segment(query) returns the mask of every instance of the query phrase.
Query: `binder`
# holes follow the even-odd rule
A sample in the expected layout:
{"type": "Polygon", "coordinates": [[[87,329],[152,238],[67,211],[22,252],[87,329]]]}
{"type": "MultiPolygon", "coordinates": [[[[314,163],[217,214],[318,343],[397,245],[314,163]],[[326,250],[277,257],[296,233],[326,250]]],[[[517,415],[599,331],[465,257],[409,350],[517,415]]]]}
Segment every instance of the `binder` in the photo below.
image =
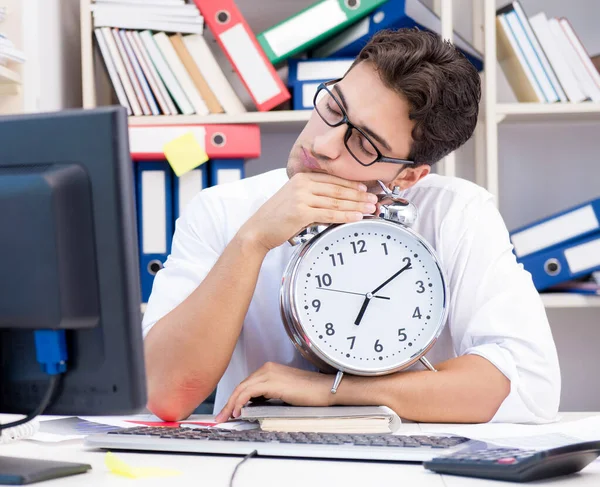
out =
{"type": "Polygon", "coordinates": [[[139,33],[139,36],[155,68],[172,98],[175,102],[182,114],[189,115],[194,113],[195,111],[174,74],[161,53],[154,39],[152,32],[147,30],[139,33]]]}
{"type": "Polygon", "coordinates": [[[126,107],[128,116],[133,114],[129,103],[122,83],[120,79],[114,62],[112,58],[107,44],[102,33],[99,29],[94,29],[94,32],[100,52],[105,63],[107,70],[120,105],[126,107]]]}
{"type": "Polygon", "coordinates": [[[129,126],[129,142],[131,155],[134,160],[142,160],[165,159],[163,148],[166,143],[189,132],[193,133],[199,144],[203,147],[209,158],[242,158],[247,159],[260,157],[261,151],[260,129],[258,125],[241,125],[236,124],[218,125],[173,125],[129,126]]]}
{"type": "Polygon", "coordinates": [[[159,115],[160,111],[154,97],[144,73],[142,71],[141,65],[136,57],[129,39],[126,34],[126,31],[119,29],[114,32],[119,35],[127,56],[132,66],[134,74],[138,80],[143,98],[147,103],[149,109],[152,115],[159,115]]]}
{"type": "Polygon", "coordinates": [[[206,104],[195,85],[191,77],[168,37],[165,32],[156,32],[153,37],[158,48],[161,52],[165,60],[191,104],[193,108],[198,115],[207,115],[210,113],[206,104]]]}
{"type": "Polygon", "coordinates": [[[207,165],[204,164],[178,177],[174,175],[173,180],[173,208],[174,222],[180,217],[190,201],[202,190],[208,186],[208,174],[207,165]]]}
{"type": "Polygon", "coordinates": [[[215,159],[209,161],[209,180],[210,186],[215,186],[220,184],[224,184],[236,181],[245,178],[244,159],[215,159]]]}
{"type": "Polygon", "coordinates": [[[223,113],[224,111],[215,95],[210,88],[207,82],[183,41],[181,34],[176,34],[169,36],[169,38],[174,48],[194,83],[206,105],[211,113],[223,113]]]}
{"type": "Polygon", "coordinates": [[[600,234],[596,233],[590,236],[528,256],[518,260],[526,270],[530,272],[536,289],[540,291],[554,285],[580,277],[600,269],[600,234]]]}
{"type": "Polygon", "coordinates": [[[515,0],[512,4],[515,13],[530,42],[541,65],[550,82],[551,86],[555,92],[559,100],[564,102],[568,101],[567,96],[561,85],[551,64],[535,33],[531,23],[524,11],[519,1],[515,0]]]}
{"type": "Polygon", "coordinates": [[[142,109],[137,98],[133,85],[127,73],[124,63],[117,46],[115,39],[112,34],[110,28],[100,28],[99,31],[103,37],[111,58],[115,64],[115,68],[122,84],[132,111],[135,116],[142,116],[142,109]]]}
{"type": "Polygon", "coordinates": [[[315,107],[313,103],[315,94],[320,84],[329,80],[317,80],[313,81],[296,82],[292,86],[292,104],[293,110],[311,110],[315,107]]]}
{"type": "MultiPolygon", "coordinates": [[[[146,79],[150,87],[156,101],[162,113],[168,115],[177,113],[177,112],[173,105],[173,112],[171,112],[170,108],[161,90],[160,86],[162,82],[159,77],[146,54],[143,45],[138,44],[134,34],[138,32],[129,31],[125,31],[131,47],[146,79]]],[[[166,94],[166,89],[163,84],[162,89],[166,94]]]]}
{"type": "Polygon", "coordinates": [[[211,32],[235,69],[252,98],[259,111],[267,111],[290,99],[289,92],[262,49],[247,22],[238,9],[233,0],[194,0],[211,32]]]}
{"type": "MultiPolygon", "coordinates": [[[[554,89],[548,76],[544,70],[540,60],[538,58],[531,42],[527,35],[525,30],[519,19],[515,10],[511,10],[501,9],[502,12],[506,11],[506,13],[498,14],[504,17],[515,39],[522,56],[532,73],[544,97],[544,101],[552,103],[559,100],[558,95],[554,89]]],[[[509,5],[510,9],[513,6],[509,5]]]]}
{"type": "Polygon", "coordinates": [[[386,0],[320,0],[291,17],[260,33],[257,38],[271,62],[277,64],[295,55],[306,51],[325,40],[346,27],[359,20],[384,3],[386,0]]]}
{"type": "Polygon", "coordinates": [[[132,86],[141,108],[143,115],[151,115],[150,107],[143,93],[142,88],[134,70],[133,65],[127,54],[125,47],[119,33],[119,29],[110,29],[111,34],[115,40],[115,44],[119,52],[124,66],[132,86]]]}
{"type": "Polygon", "coordinates": [[[313,104],[314,96],[320,83],[343,77],[346,73],[354,61],[354,58],[336,58],[332,59],[290,59],[288,62],[288,85],[292,90],[292,105],[294,110],[298,110],[313,109],[313,104]]]}
{"type": "Polygon", "coordinates": [[[529,18],[529,22],[542,48],[542,50],[547,57],[549,62],[566,94],[568,101],[575,102],[580,102],[586,100],[586,95],[582,92],[577,80],[567,62],[563,57],[557,45],[557,41],[554,37],[550,29],[547,16],[544,12],[541,12],[529,18]]]}
{"type": "Polygon", "coordinates": [[[166,161],[144,161],[136,165],[137,203],[140,267],[140,274],[142,302],[146,303],[150,295],[155,275],[163,266],[171,250],[171,243],[173,235],[172,190],[172,173],[166,161]]]}
{"type": "Polygon", "coordinates": [[[530,67],[506,18],[503,14],[496,16],[497,42],[497,58],[510,84],[513,91],[520,102],[545,102],[546,99],[533,72],[530,67]]]}
{"type": "Polygon", "coordinates": [[[187,35],[183,37],[183,41],[194,61],[204,76],[209,87],[216,97],[226,113],[233,113],[231,114],[244,113],[247,111],[222,70],[214,55],[203,36],[197,35],[187,35]]]}
{"type": "Polygon", "coordinates": [[[299,82],[329,80],[343,78],[346,73],[353,63],[355,58],[341,57],[343,58],[315,59],[297,59],[295,58],[288,60],[288,86],[292,87],[299,82]]]}
{"type": "MultiPolygon", "coordinates": [[[[441,35],[441,21],[439,17],[419,0],[388,0],[368,16],[332,38],[314,50],[312,56],[320,58],[331,57],[356,57],[362,48],[375,33],[380,30],[418,27],[441,35]]],[[[461,50],[478,71],[483,71],[483,54],[477,51],[474,47],[455,31],[453,35],[453,44],[461,50]]]]}
{"type": "Polygon", "coordinates": [[[516,229],[510,232],[510,240],[513,245],[515,255],[519,258],[544,250],[600,231],[600,198],[584,203],[547,217],[531,224],[516,229]]]}

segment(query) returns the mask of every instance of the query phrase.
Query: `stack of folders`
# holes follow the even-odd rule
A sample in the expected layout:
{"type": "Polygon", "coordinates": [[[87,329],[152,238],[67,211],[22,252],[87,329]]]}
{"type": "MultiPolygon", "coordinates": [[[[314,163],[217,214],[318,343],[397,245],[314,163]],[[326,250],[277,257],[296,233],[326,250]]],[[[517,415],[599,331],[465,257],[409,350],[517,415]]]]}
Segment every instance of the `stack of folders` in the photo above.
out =
{"type": "Polygon", "coordinates": [[[588,100],[600,102],[600,76],[583,44],[578,37],[570,22],[565,18],[549,18],[543,11],[528,18],[519,1],[513,1],[496,12],[498,58],[503,71],[519,102],[579,102],[588,100]]]}
{"type": "Polygon", "coordinates": [[[239,419],[258,423],[263,431],[319,433],[381,434],[392,433],[398,430],[401,424],[401,420],[394,411],[385,406],[347,406],[307,407],[272,404],[251,405],[242,408],[239,419]]]}
{"type": "Polygon", "coordinates": [[[600,197],[593,200],[548,217],[511,232],[510,237],[517,259],[531,275],[536,289],[542,291],[577,292],[584,294],[595,294],[598,288],[600,265],[600,197]]]}
{"type": "Polygon", "coordinates": [[[135,171],[142,302],[147,302],[152,289],[154,278],[163,265],[171,251],[171,244],[176,222],[188,204],[199,192],[208,187],[244,179],[244,159],[260,157],[260,131],[257,125],[181,125],[153,126],[129,126],[130,149],[135,166],[135,171]],[[196,141],[205,151],[209,157],[209,161],[178,177],[174,173],[165,158],[163,147],[168,142],[190,132],[196,141]]]}
{"type": "Polygon", "coordinates": [[[263,111],[269,110],[289,99],[290,93],[260,47],[255,36],[232,0],[195,0],[191,3],[181,0],[95,0],[92,9],[95,38],[119,103],[127,108],[131,115],[205,115],[217,113],[241,113],[247,110],[225,74],[231,68],[219,65],[213,46],[205,38],[205,23],[248,91],[258,110],[263,111]]]}
{"type": "MultiPolygon", "coordinates": [[[[420,0],[363,0],[359,6],[349,7],[350,3],[321,0],[308,8],[272,27],[258,36],[259,41],[272,62],[277,63],[288,60],[288,87],[292,90],[293,108],[297,110],[313,108],[314,93],[321,82],[343,77],[347,70],[362,48],[375,33],[383,29],[417,28],[441,34],[441,19],[420,0]],[[307,25],[314,26],[309,30],[303,27],[307,25]]],[[[454,31],[453,42],[480,72],[483,68],[483,56],[473,46],[454,31]]]]}

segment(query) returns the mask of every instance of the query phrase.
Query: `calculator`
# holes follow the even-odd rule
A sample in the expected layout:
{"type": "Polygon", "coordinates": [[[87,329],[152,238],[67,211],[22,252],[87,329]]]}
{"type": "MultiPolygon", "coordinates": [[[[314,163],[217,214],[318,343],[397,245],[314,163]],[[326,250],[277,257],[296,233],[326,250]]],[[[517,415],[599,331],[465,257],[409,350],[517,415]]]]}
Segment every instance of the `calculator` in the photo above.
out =
{"type": "Polygon", "coordinates": [[[588,441],[545,450],[535,450],[508,448],[494,448],[471,452],[459,452],[440,457],[436,457],[429,461],[424,462],[424,468],[440,473],[519,482],[524,482],[571,474],[579,471],[597,458],[600,454],[600,441],[588,441]]]}

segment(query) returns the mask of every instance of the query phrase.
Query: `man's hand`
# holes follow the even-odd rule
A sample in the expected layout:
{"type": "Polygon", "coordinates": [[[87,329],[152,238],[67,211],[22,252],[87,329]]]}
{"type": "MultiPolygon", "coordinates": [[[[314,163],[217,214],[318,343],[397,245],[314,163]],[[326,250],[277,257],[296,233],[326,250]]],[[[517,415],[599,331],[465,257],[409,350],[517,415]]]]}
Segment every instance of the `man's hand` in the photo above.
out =
{"type": "Polygon", "coordinates": [[[216,422],[225,422],[231,417],[237,418],[240,414],[241,409],[251,398],[263,396],[267,399],[279,399],[289,404],[297,406],[330,406],[333,399],[331,392],[334,376],[315,372],[307,371],[269,362],[264,365],[237,386],[223,409],[216,417],[216,422]]]}
{"type": "Polygon", "coordinates": [[[312,224],[323,224],[344,223],[361,220],[364,214],[371,214],[375,212],[377,199],[376,195],[367,192],[364,184],[354,181],[348,181],[338,177],[321,173],[297,173],[246,222],[240,231],[268,251],[281,245],[306,227],[312,224]]]}

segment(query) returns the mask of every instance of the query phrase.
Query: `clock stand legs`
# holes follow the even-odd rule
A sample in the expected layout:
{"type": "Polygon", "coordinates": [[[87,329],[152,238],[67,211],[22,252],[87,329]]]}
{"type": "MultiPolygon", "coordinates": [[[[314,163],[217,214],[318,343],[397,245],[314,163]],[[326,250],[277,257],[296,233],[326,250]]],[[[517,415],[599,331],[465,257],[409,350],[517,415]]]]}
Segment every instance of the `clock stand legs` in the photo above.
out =
{"type": "Polygon", "coordinates": [[[419,359],[422,364],[428,369],[431,371],[436,372],[438,372],[437,371],[431,363],[430,363],[424,356],[419,359]]]}
{"type": "MultiPolygon", "coordinates": [[[[336,393],[339,386],[343,377],[344,373],[340,371],[338,371],[335,377],[334,382],[331,389],[331,393],[334,394],[336,393]]],[[[422,364],[429,370],[434,372],[438,372],[437,371],[433,365],[429,362],[427,358],[423,356],[419,359],[422,364]]]]}
{"type": "Polygon", "coordinates": [[[337,389],[339,386],[343,377],[344,373],[340,371],[338,371],[334,380],[334,382],[331,389],[331,393],[334,394],[337,392],[337,389]]]}

